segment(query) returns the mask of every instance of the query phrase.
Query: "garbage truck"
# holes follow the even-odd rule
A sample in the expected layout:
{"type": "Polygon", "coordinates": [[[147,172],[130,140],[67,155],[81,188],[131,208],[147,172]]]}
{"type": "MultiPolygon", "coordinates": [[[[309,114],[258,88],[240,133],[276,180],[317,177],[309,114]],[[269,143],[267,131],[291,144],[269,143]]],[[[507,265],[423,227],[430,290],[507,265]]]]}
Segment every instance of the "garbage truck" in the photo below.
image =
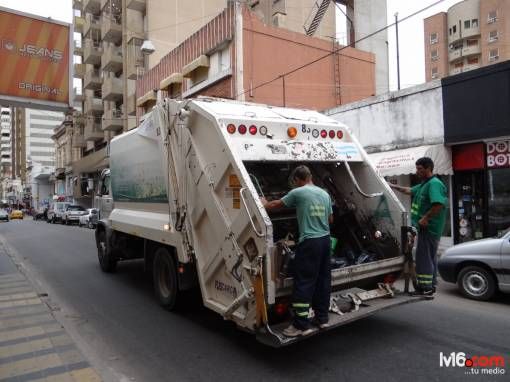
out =
{"type": "MultiPolygon", "coordinates": [[[[291,321],[292,263],[299,235],[295,209],[282,209],[268,214],[260,199],[272,200],[282,198],[293,186],[292,172],[297,166],[305,164],[311,169],[314,183],[328,192],[333,202],[334,221],[331,225],[331,273],[330,330],[386,309],[421,299],[407,294],[412,266],[412,235],[406,211],[383,178],[379,176],[364,150],[347,126],[315,111],[278,107],[205,97],[189,100],[162,99],[144,118],[138,127],[113,138],[109,147],[110,168],[101,174],[98,199],[100,209],[104,209],[95,233],[100,268],[106,272],[113,272],[119,262],[142,258],[146,269],[152,272],[155,295],[162,306],[170,310],[180,308],[190,289],[199,288],[204,306],[233,322],[240,328],[254,334],[259,341],[276,348],[304,339],[284,337],[283,330],[291,321]],[[394,282],[403,277],[403,291],[396,288],[394,282]]],[[[311,336],[325,331],[317,329],[311,336]]]]}

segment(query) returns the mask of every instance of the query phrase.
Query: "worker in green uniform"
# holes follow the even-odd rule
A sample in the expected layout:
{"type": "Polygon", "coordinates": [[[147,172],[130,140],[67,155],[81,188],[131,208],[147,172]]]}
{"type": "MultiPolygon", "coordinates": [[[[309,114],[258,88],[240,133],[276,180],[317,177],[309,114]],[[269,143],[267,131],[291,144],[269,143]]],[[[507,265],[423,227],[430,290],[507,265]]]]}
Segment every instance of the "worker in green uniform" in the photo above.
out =
{"type": "Polygon", "coordinates": [[[392,188],[404,193],[412,196],[411,219],[412,225],[418,229],[418,235],[416,253],[416,281],[417,289],[411,294],[418,296],[433,297],[436,289],[437,277],[437,252],[439,241],[443,231],[446,219],[447,193],[446,187],[442,181],[433,174],[434,164],[431,158],[423,157],[416,161],[416,173],[422,182],[412,188],[389,184],[392,188]]]}
{"type": "Polygon", "coordinates": [[[332,200],[327,192],[313,184],[311,171],[307,166],[301,165],[294,170],[293,179],[297,187],[292,190],[281,199],[272,201],[261,200],[267,211],[284,207],[296,209],[297,218],[300,235],[293,264],[293,283],[292,306],[294,316],[293,323],[283,331],[284,335],[291,337],[303,336],[313,332],[312,323],[309,318],[309,311],[311,307],[314,312],[314,324],[321,329],[327,328],[331,289],[331,264],[330,255],[331,245],[329,224],[333,222],[332,200]]]}

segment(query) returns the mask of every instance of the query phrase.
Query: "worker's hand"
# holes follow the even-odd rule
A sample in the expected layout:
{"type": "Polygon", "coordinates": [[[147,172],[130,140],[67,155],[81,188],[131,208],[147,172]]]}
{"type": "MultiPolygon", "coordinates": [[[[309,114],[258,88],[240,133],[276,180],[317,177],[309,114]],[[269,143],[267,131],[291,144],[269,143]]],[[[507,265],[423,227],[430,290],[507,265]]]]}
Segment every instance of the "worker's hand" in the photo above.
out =
{"type": "Polygon", "coordinates": [[[427,228],[429,223],[428,218],[424,217],[422,217],[419,221],[418,223],[421,228],[425,229],[427,228]]]}
{"type": "Polygon", "coordinates": [[[262,197],[261,196],[260,201],[264,207],[266,206],[268,202],[266,198],[262,197]]]}

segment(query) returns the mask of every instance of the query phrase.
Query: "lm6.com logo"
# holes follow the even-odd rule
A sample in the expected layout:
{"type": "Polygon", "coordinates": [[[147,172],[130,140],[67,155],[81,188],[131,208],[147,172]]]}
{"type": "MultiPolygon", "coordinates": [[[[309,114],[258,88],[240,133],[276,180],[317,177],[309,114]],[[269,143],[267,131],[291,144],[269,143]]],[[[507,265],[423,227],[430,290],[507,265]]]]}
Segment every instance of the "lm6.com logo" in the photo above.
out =
{"type": "Polygon", "coordinates": [[[468,357],[464,352],[454,352],[447,354],[440,352],[439,363],[441,367],[456,367],[465,368],[466,374],[504,375],[506,373],[505,366],[505,358],[500,355],[493,355],[489,356],[485,355],[473,355],[468,357]]]}

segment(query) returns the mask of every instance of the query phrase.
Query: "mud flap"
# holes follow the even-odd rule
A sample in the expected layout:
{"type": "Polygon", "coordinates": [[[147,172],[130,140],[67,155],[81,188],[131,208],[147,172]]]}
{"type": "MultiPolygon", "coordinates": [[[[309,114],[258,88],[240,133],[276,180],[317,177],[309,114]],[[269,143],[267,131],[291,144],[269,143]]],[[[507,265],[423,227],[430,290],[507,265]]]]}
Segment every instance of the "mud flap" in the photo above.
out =
{"type": "Polygon", "coordinates": [[[372,315],[380,311],[399,306],[404,304],[429,300],[424,297],[412,297],[405,293],[392,290],[381,290],[387,286],[381,286],[377,289],[366,291],[359,288],[354,288],[333,293],[332,296],[329,317],[329,327],[325,329],[314,329],[314,332],[306,336],[294,337],[287,337],[283,335],[283,331],[291,322],[286,322],[275,325],[262,328],[257,332],[256,337],[258,341],[272,347],[283,347],[311,337],[320,334],[324,333],[338,327],[372,315]],[[349,305],[349,309],[344,308],[349,305]]]}

